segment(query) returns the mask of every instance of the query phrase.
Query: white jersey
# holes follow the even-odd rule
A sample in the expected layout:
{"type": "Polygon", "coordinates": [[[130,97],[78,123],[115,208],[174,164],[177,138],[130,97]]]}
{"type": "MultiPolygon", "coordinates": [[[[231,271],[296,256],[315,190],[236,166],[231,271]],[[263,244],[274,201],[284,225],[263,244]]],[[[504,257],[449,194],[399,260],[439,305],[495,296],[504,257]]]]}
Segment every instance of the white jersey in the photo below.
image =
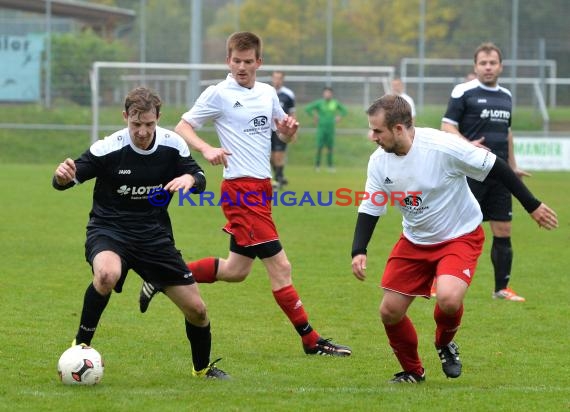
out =
{"type": "Polygon", "coordinates": [[[257,81],[251,89],[240,86],[230,73],[226,79],[214,86],[210,86],[201,94],[192,108],[181,117],[197,130],[204,125],[208,120],[212,120],[222,147],[232,153],[228,158],[228,167],[224,169],[223,175],[224,179],[232,179],[242,177],[271,178],[272,174],[270,164],[271,142],[271,132],[275,127],[274,119],[283,119],[286,115],[281,106],[275,90],[272,86],[257,81]]]}
{"type": "Polygon", "coordinates": [[[409,152],[403,156],[387,153],[380,147],[370,156],[365,192],[372,196],[360,205],[358,211],[369,215],[378,216],[385,214],[388,205],[393,205],[399,208],[403,216],[403,234],[411,242],[424,245],[435,244],[473,232],[482,221],[482,213],[479,205],[468,186],[465,175],[480,181],[485,180],[497,157],[489,151],[479,148],[456,136],[435,129],[425,128],[415,128],[415,136],[409,152]]]}

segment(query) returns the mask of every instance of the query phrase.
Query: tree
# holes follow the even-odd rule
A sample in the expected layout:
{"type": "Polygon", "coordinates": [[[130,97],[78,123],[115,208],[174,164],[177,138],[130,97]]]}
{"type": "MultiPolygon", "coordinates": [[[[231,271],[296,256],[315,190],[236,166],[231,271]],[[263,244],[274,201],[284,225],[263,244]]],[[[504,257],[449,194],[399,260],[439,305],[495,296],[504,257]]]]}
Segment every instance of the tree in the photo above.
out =
{"type": "Polygon", "coordinates": [[[292,64],[299,63],[299,51],[302,47],[301,40],[302,29],[300,30],[302,10],[314,2],[306,2],[301,0],[279,1],[266,1],[260,2],[253,0],[247,0],[242,3],[240,10],[236,10],[233,3],[228,4],[217,11],[214,22],[207,30],[207,38],[218,38],[218,44],[223,45],[228,35],[237,30],[236,23],[240,23],[238,29],[252,31],[261,36],[263,40],[263,56],[266,63],[271,64],[292,64]],[[246,25],[239,22],[246,22],[246,25]]]}
{"type": "MultiPolygon", "coordinates": [[[[350,0],[352,1],[333,0],[333,65],[374,65],[397,64],[401,58],[417,54],[419,18],[419,0],[350,0]]],[[[284,2],[279,0],[245,0],[240,9],[240,21],[247,22],[247,30],[257,32],[264,40],[265,59],[272,64],[325,64],[326,48],[327,0],[314,0],[310,1],[296,0],[284,2]]],[[[449,37],[449,24],[457,17],[457,10],[447,4],[447,0],[430,0],[426,13],[426,40],[435,44],[449,37]]],[[[229,4],[217,13],[215,22],[208,28],[208,33],[213,36],[227,35],[234,29],[229,15],[235,15],[234,5],[229,4]]]]}
{"type": "MultiPolygon", "coordinates": [[[[126,48],[121,42],[115,41],[111,42],[104,40],[90,30],[79,33],[56,34],[52,38],[52,65],[53,87],[57,95],[82,105],[90,104],[90,73],[93,62],[98,60],[113,61],[120,61],[129,60],[129,54],[126,48]]],[[[103,88],[109,87],[115,79],[111,78],[103,78],[101,83],[103,88]]]]}

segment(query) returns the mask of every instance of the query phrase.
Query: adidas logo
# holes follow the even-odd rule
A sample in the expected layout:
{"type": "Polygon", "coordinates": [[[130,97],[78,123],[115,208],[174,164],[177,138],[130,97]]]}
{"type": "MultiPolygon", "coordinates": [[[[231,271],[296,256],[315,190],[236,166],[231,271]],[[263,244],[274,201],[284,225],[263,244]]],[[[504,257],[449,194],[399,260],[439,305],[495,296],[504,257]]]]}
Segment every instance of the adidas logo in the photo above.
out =
{"type": "Polygon", "coordinates": [[[393,184],[393,181],[388,177],[386,177],[384,181],[384,184],[393,184]]]}
{"type": "Polygon", "coordinates": [[[240,108],[244,106],[238,101],[237,100],[233,106],[233,108],[240,108]]]}

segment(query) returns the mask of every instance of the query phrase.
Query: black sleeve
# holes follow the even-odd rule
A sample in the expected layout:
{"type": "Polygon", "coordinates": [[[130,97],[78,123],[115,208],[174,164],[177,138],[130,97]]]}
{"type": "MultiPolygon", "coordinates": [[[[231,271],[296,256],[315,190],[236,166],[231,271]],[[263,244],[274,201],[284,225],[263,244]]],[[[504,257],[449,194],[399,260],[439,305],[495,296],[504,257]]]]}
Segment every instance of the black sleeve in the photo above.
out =
{"type": "Polygon", "coordinates": [[[206,185],[206,178],[203,170],[191,155],[186,157],[179,157],[177,169],[177,174],[179,175],[188,174],[192,175],[195,180],[195,182],[192,188],[192,193],[201,193],[205,191],[206,185]]]}
{"type": "Polygon", "coordinates": [[[192,192],[195,193],[201,193],[205,191],[206,185],[206,179],[205,174],[201,171],[193,174],[192,175],[195,180],[195,182],[192,188],[192,192]]]}
{"type": "Polygon", "coordinates": [[[534,212],[541,204],[540,200],[536,199],[533,195],[511,168],[503,159],[497,157],[495,162],[486,179],[491,178],[498,180],[506,186],[512,194],[518,200],[528,213],[534,212]]]}
{"type": "Polygon", "coordinates": [[[73,181],[73,180],[66,185],[59,185],[56,180],[55,175],[52,178],[52,186],[57,190],[63,191],[72,187],[75,185],[75,181],[73,181]]]}
{"type": "Polygon", "coordinates": [[[58,190],[65,190],[70,188],[79,183],[82,183],[95,177],[97,177],[98,170],[102,169],[102,159],[93,155],[89,148],[79,157],[74,160],[76,168],[75,179],[66,185],[59,185],[56,180],[54,175],[52,178],[52,186],[58,190]]]}
{"type": "Polygon", "coordinates": [[[353,257],[360,254],[367,254],[367,247],[373,233],[378,220],[380,216],[374,216],[364,213],[358,213],[358,215],[355,229],[351,255],[353,257]]]}

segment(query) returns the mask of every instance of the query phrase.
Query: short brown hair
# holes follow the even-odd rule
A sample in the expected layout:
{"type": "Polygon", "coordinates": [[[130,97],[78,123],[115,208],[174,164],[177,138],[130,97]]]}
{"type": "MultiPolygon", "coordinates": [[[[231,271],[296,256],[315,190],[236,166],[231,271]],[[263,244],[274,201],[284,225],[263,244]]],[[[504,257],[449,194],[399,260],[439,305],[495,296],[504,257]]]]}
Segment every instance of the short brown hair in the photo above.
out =
{"type": "Polygon", "coordinates": [[[488,54],[493,51],[497,52],[499,58],[499,62],[502,63],[502,53],[498,46],[491,42],[484,42],[478,46],[474,53],[474,62],[476,65],[478,54],[481,52],[485,52],[483,53],[488,54]]]}
{"type": "Polygon", "coordinates": [[[162,103],[160,97],[155,92],[148,88],[144,87],[138,87],[131,90],[127,95],[125,99],[125,112],[130,116],[139,116],[143,113],[155,111],[157,118],[160,116],[160,110],[162,103]]]}
{"type": "Polygon", "coordinates": [[[242,51],[254,49],[256,58],[257,59],[261,58],[262,48],[262,42],[261,38],[253,33],[249,32],[236,32],[229,36],[227,43],[227,57],[231,57],[233,50],[242,51]]]}
{"type": "Polygon", "coordinates": [[[407,101],[401,96],[393,94],[386,94],[373,102],[371,106],[367,109],[366,113],[369,117],[375,115],[382,110],[384,111],[384,117],[385,125],[390,131],[398,124],[403,124],[407,129],[411,128],[413,124],[411,112],[411,107],[407,101]]]}

